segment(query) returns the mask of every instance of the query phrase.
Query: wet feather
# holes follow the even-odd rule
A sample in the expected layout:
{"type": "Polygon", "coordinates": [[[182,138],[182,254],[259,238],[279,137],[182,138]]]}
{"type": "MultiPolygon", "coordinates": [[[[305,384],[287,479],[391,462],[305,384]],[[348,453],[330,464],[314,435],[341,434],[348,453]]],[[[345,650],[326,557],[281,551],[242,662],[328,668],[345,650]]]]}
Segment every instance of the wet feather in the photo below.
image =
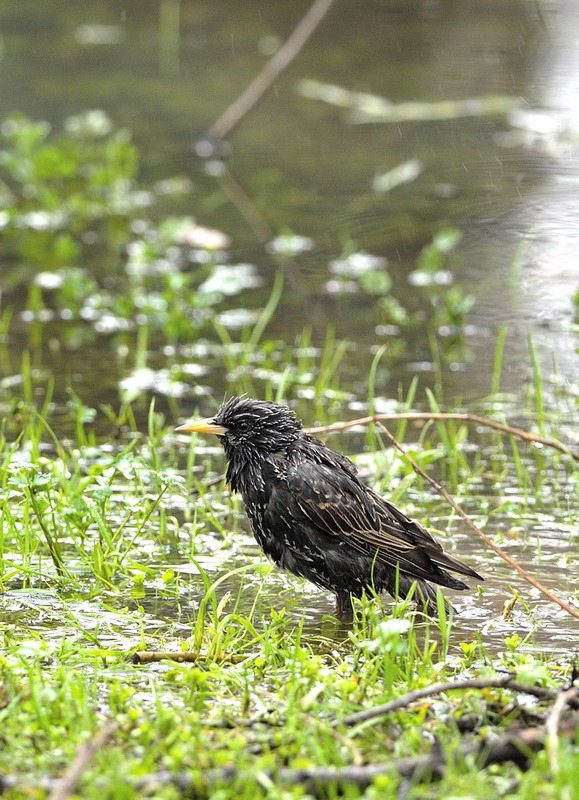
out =
{"type": "MultiPolygon", "coordinates": [[[[468,589],[467,584],[449,572],[483,580],[474,569],[444,551],[440,543],[419,523],[409,518],[394,505],[371,490],[360,480],[356,467],[350,460],[303,431],[301,423],[286,405],[233,397],[219,410],[214,419],[197,426],[201,432],[210,432],[214,426],[224,446],[227,463],[226,477],[232,489],[240,493],[256,539],[266,554],[281,567],[335,593],[339,612],[347,614],[351,596],[360,597],[364,590],[387,591],[395,596],[407,596],[416,580],[422,601],[433,603],[437,594],[428,581],[453,589],[468,589]]],[[[194,423],[182,429],[195,431],[194,423]]]]}

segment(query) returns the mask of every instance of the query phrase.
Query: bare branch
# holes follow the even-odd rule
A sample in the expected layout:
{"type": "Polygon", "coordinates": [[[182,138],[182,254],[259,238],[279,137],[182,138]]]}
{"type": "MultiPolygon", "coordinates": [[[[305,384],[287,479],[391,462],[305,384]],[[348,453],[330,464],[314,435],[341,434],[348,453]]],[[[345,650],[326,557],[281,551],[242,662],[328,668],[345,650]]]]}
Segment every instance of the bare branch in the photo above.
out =
{"type": "Polygon", "coordinates": [[[138,651],[131,655],[133,663],[140,664],[147,664],[159,662],[165,660],[169,660],[181,663],[193,663],[213,661],[217,662],[238,663],[244,660],[244,656],[230,654],[221,658],[209,658],[205,655],[189,651],[138,651]]]}
{"type": "Polygon", "coordinates": [[[503,677],[495,677],[487,679],[469,679],[458,681],[451,681],[436,683],[422,689],[411,691],[385,704],[352,714],[342,720],[334,720],[332,726],[344,725],[349,727],[384,715],[393,711],[405,708],[423,698],[452,691],[462,691],[470,689],[502,688],[519,693],[529,694],[542,699],[550,699],[556,696],[556,692],[541,687],[524,684],[516,681],[511,674],[503,677]]]}
{"type": "Polygon", "coordinates": [[[48,800],[67,800],[74,794],[79,781],[95,754],[107,744],[117,729],[114,721],[109,720],[92,738],[78,749],[72,762],[62,778],[57,779],[48,800]]]}
{"type": "Polygon", "coordinates": [[[531,443],[543,445],[557,450],[569,456],[579,462],[579,453],[573,451],[564,444],[553,438],[536,435],[522,429],[504,424],[494,420],[467,413],[451,412],[402,412],[404,413],[378,414],[344,422],[335,423],[325,426],[316,427],[307,429],[307,432],[315,435],[338,432],[352,427],[381,422],[400,421],[406,420],[411,421],[439,421],[454,420],[489,428],[517,437],[531,443]]]}
{"type": "Polygon", "coordinates": [[[286,69],[299,53],[311,35],[333,4],[334,0],[314,0],[313,4],[283,45],[242,93],[225,111],[211,127],[206,135],[209,141],[222,141],[257,102],[281,72],[286,69]]]}
{"type": "Polygon", "coordinates": [[[462,508],[451,496],[443,486],[436,481],[424,471],[395,438],[379,421],[377,425],[393,445],[401,452],[411,465],[414,471],[426,480],[438,492],[466,523],[485,543],[491,549],[521,575],[526,581],[537,589],[550,600],[555,603],[572,616],[579,619],[579,611],[571,607],[527,572],[504,551],[496,545],[492,541],[473,521],[462,508]]]}

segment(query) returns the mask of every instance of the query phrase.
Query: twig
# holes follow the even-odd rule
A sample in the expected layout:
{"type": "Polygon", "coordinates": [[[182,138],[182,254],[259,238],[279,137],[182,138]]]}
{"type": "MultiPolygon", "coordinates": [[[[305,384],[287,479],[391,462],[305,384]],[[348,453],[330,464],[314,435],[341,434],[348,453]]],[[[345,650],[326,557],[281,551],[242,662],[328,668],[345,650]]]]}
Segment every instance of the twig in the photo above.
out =
{"type": "Polygon", "coordinates": [[[333,720],[332,726],[344,725],[349,727],[406,707],[423,698],[452,691],[473,689],[496,688],[504,688],[515,692],[529,694],[542,699],[549,699],[556,696],[556,692],[541,687],[524,684],[516,681],[511,675],[500,678],[478,679],[468,679],[454,682],[450,681],[437,683],[421,689],[411,691],[387,703],[351,715],[341,720],[333,720]]]}
{"type": "Polygon", "coordinates": [[[74,759],[65,773],[62,778],[57,780],[49,796],[49,800],[67,800],[74,794],[78,782],[87,768],[90,762],[98,751],[104,747],[116,730],[116,725],[114,721],[110,720],[94,735],[92,739],[85,743],[78,749],[74,759]]]}
{"type": "Polygon", "coordinates": [[[243,656],[228,655],[221,658],[209,658],[205,655],[189,651],[138,651],[131,655],[131,660],[137,664],[146,664],[159,662],[163,660],[169,660],[181,663],[196,663],[205,661],[235,663],[240,663],[247,658],[243,656]]]}
{"type": "Polygon", "coordinates": [[[207,140],[212,141],[222,141],[257,102],[281,72],[286,69],[299,53],[311,35],[333,4],[334,0],[314,0],[312,5],[283,45],[242,93],[225,111],[211,127],[207,133],[207,140]]]}
{"type": "MultiPolygon", "coordinates": [[[[403,759],[342,767],[314,767],[298,769],[283,767],[278,770],[269,770],[259,773],[263,778],[272,782],[278,787],[299,785],[307,794],[317,798],[328,797],[327,787],[332,784],[338,791],[353,785],[360,789],[368,788],[377,777],[394,772],[402,777],[415,782],[429,778],[440,778],[444,774],[449,758],[458,765],[468,757],[473,757],[480,769],[495,763],[513,762],[522,766],[526,765],[530,755],[544,749],[546,738],[545,726],[530,729],[518,729],[505,734],[492,742],[466,743],[450,754],[439,748],[434,749],[430,754],[403,759]]],[[[182,792],[189,792],[195,788],[195,796],[206,796],[214,785],[229,784],[255,780],[255,772],[240,770],[234,766],[211,770],[200,775],[191,771],[174,774],[165,771],[150,775],[140,780],[136,788],[143,793],[152,790],[157,792],[161,786],[172,785],[182,792]]],[[[576,713],[561,726],[561,731],[573,738],[579,729],[579,722],[576,713]]]]}
{"type": "Polygon", "coordinates": [[[216,176],[222,189],[247,223],[258,241],[262,246],[274,238],[274,231],[252,197],[247,192],[227,164],[223,162],[222,169],[216,176]]]}
{"type": "Polygon", "coordinates": [[[494,420],[467,413],[451,412],[402,412],[404,413],[378,414],[344,422],[340,422],[318,427],[307,429],[307,432],[316,435],[324,433],[332,433],[348,429],[355,426],[366,425],[372,423],[405,420],[411,421],[432,420],[436,421],[455,420],[486,427],[514,436],[529,442],[553,448],[569,456],[579,462],[579,453],[575,452],[557,440],[552,438],[536,435],[519,428],[500,423],[494,420]]]}
{"type": "Polygon", "coordinates": [[[577,701],[579,694],[577,687],[573,686],[558,695],[545,723],[545,729],[547,736],[547,750],[551,772],[556,776],[559,772],[559,760],[558,756],[559,744],[559,732],[561,724],[561,719],[564,711],[572,701],[577,701]]]}
{"type": "MultiPolygon", "coordinates": [[[[244,189],[228,165],[224,163],[222,170],[216,177],[224,191],[243,217],[253,232],[260,244],[264,245],[274,238],[275,232],[253,199],[244,189]]],[[[303,302],[308,305],[308,310],[311,314],[315,313],[318,322],[323,323],[327,326],[328,322],[326,315],[321,313],[321,309],[312,305],[308,289],[300,267],[293,257],[275,258],[290,282],[293,290],[298,293],[303,302]]]]}
{"type": "Polygon", "coordinates": [[[496,545],[492,541],[473,521],[462,508],[451,496],[444,487],[425,472],[395,438],[379,421],[377,425],[389,440],[407,459],[415,472],[425,479],[447,502],[465,522],[485,543],[491,549],[512,567],[529,583],[537,589],[549,599],[575,618],[579,619],[579,612],[571,607],[527,572],[505,552],[496,545]]]}

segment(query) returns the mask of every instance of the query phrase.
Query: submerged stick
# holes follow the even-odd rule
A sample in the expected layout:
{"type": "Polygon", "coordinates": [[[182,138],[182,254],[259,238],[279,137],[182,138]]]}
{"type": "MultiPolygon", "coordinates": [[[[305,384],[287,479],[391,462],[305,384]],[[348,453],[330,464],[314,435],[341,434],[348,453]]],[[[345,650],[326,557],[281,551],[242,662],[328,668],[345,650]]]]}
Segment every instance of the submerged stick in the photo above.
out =
{"type": "Polygon", "coordinates": [[[105,724],[93,737],[78,749],[72,762],[62,778],[57,779],[48,800],[67,800],[76,794],[76,788],[79,781],[94,757],[109,741],[117,729],[116,723],[112,720],[108,720],[105,724]]]}
{"type": "Polygon", "coordinates": [[[208,141],[223,140],[258,101],[281,72],[286,69],[299,53],[311,35],[333,4],[334,0],[314,0],[313,4],[283,45],[241,94],[225,111],[206,133],[208,141]]]}
{"type": "Polygon", "coordinates": [[[207,656],[196,652],[186,651],[138,651],[131,655],[131,660],[136,664],[147,664],[159,662],[165,660],[169,660],[181,663],[216,662],[219,663],[238,663],[245,660],[245,656],[228,655],[221,658],[207,656]]]}

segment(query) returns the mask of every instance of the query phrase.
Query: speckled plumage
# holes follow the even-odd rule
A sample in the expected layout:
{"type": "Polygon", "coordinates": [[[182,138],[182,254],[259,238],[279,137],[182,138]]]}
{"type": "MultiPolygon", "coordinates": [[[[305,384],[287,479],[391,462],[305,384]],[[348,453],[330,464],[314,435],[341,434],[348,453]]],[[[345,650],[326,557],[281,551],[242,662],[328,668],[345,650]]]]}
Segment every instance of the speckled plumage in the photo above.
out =
{"type": "Polygon", "coordinates": [[[372,587],[376,592],[387,591],[394,596],[406,597],[414,581],[418,582],[419,595],[423,601],[435,601],[435,591],[426,581],[457,590],[469,588],[464,582],[450,575],[446,570],[481,579],[474,570],[446,553],[428,531],[362,483],[352,462],[304,431],[292,411],[284,405],[245,398],[232,398],[221,407],[213,419],[181,426],[180,430],[217,433],[224,447],[227,464],[226,478],[233,490],[240,493],[257,541],[265,553],[279,566],[335,593],[339,614],[351,614],[351,596],[360,597],[365,589],[372,587]]]}

